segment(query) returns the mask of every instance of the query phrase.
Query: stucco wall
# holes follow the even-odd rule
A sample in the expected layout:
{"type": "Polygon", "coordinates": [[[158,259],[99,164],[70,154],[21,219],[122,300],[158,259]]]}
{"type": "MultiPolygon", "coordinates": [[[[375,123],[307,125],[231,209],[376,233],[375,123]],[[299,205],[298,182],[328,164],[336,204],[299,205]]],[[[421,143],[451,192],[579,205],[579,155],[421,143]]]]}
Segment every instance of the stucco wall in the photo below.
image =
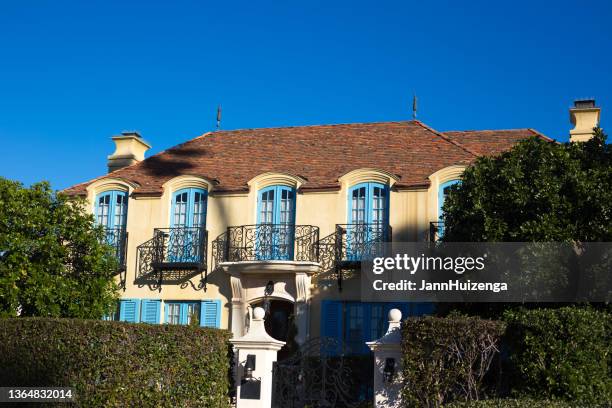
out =
{"type": "MultiPolygon", "coordinates": [[[[216,193],[213,184],[201,179],[184,177],[179,182],[167,184],[161,197],[130,197],[128,206],[127,229],[129,235],[127,254],[127,283],[122,298],[149,298],[175,300],[222,299],[221,327],[228,328],[230,305],[232,295],[229,276],[221,271],[209,273],[207,291],[195,290],[190,286],[183,288],[178,285],[162,285],[161,290],[135,284],[137,246],[152,238],[154,228],[163,228],[169,226],[172,193],[178,189],[193,183],[199,186],[206,186],[209,190],[206,225],[208,232],[208,271],[212,265],[211,242],[218,236],[225,232],[228,226],[256,224],[257,190],[268,179],[264,178],[251,182],[249,193],[236,194],[216,193]]],[[[393,179],[387,176],[387,184],[391,185],[389,205],[389,220],[393,233],[393,241],[421,241],[426,239],[430,222],[438,219],[438,186],[448,180],[459,178],[464,167],[454,166],[438,171],[430,177],[431,185],[428,189],[397,191],[392,188],[393,179]]],[[[320,238],[325,237],[333,232],[336,224],[347,224],[347,192],[351,185],[371,177],[376,177],[376,173],[369,170],[341,179],[341,189],[336,191],[298,193],[296,197],[296,224],[313,225],[320,228],[320,238]]],[[[359,279],[344,281],[343,292],[339,292],[336,285],[326,286],[315,276],[312,281],[310,305],[310,336],[319,336],[320,303],[322,299],[359,300],[359,279]]],[[[88,198],[93,212],[95,196],[104,190],[120,188],[132,193],[132,186],[120,180],[107,180],[102,183],[94,183],[88,189],[88,198]]],[[[300,180],[295,178],[295,186],[299,188],[300,180]]],[[[197,285],[199,275],[191,280],[197,285]]],[[[287,183],[291,183],[291,177],[287,177],[287,183]]],[[[381,173],[380,178],[384,179],[385,175],[381,173]]]]}

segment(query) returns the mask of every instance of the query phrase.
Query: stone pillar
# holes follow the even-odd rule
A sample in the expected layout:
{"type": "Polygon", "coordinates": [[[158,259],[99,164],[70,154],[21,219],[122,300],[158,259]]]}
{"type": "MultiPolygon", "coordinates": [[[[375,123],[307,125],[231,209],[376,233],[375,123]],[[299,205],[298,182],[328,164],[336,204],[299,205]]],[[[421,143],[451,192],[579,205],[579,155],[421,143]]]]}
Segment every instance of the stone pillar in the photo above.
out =
{"type": "Polygon", "coordinates": [[[272,401],[272,390],[273,364],[277,358],[277,352],[286,343],[277,340],[268,335],[265,330],[264,323],[265,312],[262,308],[258,307],[254,309],[249,331],[245,336],[229,340],[234,345],[235,359],[235,382],[237,386],[236,399],[236,408],[270,408],[272,401]]]}
{"type": "Polygon", "coordinates": [[[247,304],[244,300],[244,290],[242,286],[241,277],[232,275],[230,277],[230,281],[232,289],[230,325],[230,329],[234,336],[235,337],[243,336],[248,330],[246,330],[246,323],[248,316],[247,304]]]}
{"type": "Polygon", "coordinates": [[[380,339],[366,343],[374,354],[374,387],[373,391],[374,397],[374,406],[378,408],[398,408],[402,406],[401,401],[402,377],[402,363],[401,342],[402,338],[400,328],[402,315],[400,310],[396,309],[389,310],[389,327],[385,335],[380,339]]]}
{"type": "Polygon", "coordinates": [[[294,307],[295,321],[297,332],[295,339],[299,345],[303,345],[309,337],[309,325],[310,321],[309,316],[309,306],[308,302],[310,293],[310,289],[311,279],[309,275],[305,273],[296,273],[295,279],[296,287],[296,299],[294,307]]]}

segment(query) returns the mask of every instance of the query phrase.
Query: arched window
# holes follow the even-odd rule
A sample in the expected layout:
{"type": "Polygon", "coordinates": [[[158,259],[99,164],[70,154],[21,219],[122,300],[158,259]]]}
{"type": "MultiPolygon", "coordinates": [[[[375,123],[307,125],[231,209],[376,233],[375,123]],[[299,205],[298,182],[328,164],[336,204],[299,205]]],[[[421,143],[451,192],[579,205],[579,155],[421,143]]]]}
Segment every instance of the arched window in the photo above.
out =
{"type": "Polygon", "coordinates": [[[256,240],[256,244],[257,258],[261,260],[288,260],[293,258],[295,225],[295,198],[296,194],[295,189],[285,186],[270,186],[260,190],[258,194],[256,240]]]}
{"type": "Polygon", "coordinates": [[[128,196],[127,192],[112,190],[114,191],[108,191],[98,194],[96,198],[96,206],[95,211],[97,224],[103,226],[107,229],[120,228],[125,228],[126,224],[127,216],[128,196]]]}
{"type": "Polygon", "coordinates": [[[387,240],[389,217],[389,191],[388,186],[379,183],[371,182],[357,184],[348,190],[348,224],[346,229],[347,235],[347,255],[350,260],[357,260],[361,259],[364,253],[372,248],[372,244],[384,242],[387,240]]]}
{"type": "Polygon", "coordinates": [[[172,205],[172,210],[171,227],[205,227],[206,222],[207,200],[207,194],[206,190],[195,188],[186,188],[178,191],[173,194],[172,205]]]}
{"type": "Polygon", "coordinates": [[[441,184],[439,188],[438,195],[438,217],[440,221],[443,221],[443,206],[447,195],[451,187],[456,184],[460,183],[460,180],[451,180],[441,184]]]}
{"type": "Polygon", "coordinates": [[[105,242],[114,248],[114,252],[121,268],[125,267],[125,247],[127,235],[126,234],[126,227],[128,204],[128,193],[124,191],[112,190],[101,193],[96,196],[95,207],[95,215],[96,223],[103,226],[105,230],[105,242]]]}
{"type": "Polygon", "coordinates": [[[171,262],[184,262],[186,263],[197,262],[201,259],[205,234],[207,203],[207,191],[199,188],[185,188],[174,193],[172,197],[171,216],[171,226],[168,238],[168,257],[171,262]]]}

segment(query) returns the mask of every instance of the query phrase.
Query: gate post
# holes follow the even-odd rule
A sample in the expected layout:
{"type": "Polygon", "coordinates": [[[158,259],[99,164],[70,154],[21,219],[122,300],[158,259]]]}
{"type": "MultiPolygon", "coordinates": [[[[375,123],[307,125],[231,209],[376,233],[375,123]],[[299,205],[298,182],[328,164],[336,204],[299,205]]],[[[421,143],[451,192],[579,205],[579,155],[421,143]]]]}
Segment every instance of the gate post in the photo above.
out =
{"type": "Polygon", "coordinates": [[[235,355],[235,382],[237,386],[236,399],[236,408],[270,408],[272,403],[272,396],[273,364],[277,359],[277,351],[284,346],[285,342],[277,340],[268,335],[264,326],[264,319],[265,313],[264,309],[258,307],[254,309],[249,331],[246,335],[229,341],[234,345],[235,355]]]}
{"type": "Polygon", "coordinates": [[[397,309],[391,309],[388,315],[389,323],[389,327],[386,333],[382,338],[366,343],[374,354],[374,377],[373,386],[374,406],[378,408],[397,408],[401,407],[402,373],[401,330],[401,311],[397,309]]]}

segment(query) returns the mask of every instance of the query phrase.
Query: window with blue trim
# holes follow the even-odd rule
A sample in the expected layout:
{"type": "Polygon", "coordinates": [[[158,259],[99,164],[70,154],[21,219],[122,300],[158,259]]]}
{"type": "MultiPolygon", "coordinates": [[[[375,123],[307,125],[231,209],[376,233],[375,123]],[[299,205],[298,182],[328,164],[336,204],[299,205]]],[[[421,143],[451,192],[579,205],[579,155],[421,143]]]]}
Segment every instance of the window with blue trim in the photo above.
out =
{"type": "Polygon", "coordinates": [[[369,349],[365,343],[382,337],[388,328],[388,312],[395,307],[402,311],[402,319],[411,316],[419,316],[433,313],[435,306],[431,303],[401,302],[360,302],[323,300],[321,314],[321,337],[331,339],[329,343],[324,342],[323,352],[329,355],[350,354],[369,354],[369,349]]]}
{"type": "Polygon", "coordinates": [[[442,237],[444,233],[443,216],[443,206],[447,196],[452,186],[460,183],[460,180],[451,180],[443,183],[439,186],[438,197],[438,218],[440,223],[438,229],[438,237],[442,237]]]}
{"type": "Polygon", "coordinates": [[[295,225],[295,198],[296,194],[295,189],[285,186],[271,186],[260,190],[258,194],[256,241],[256,251],[257,259],[264,260],[288,260],[293,259],[295,225]]]}
{"type": "Polygon", "coordinates": [[[202,301],[169,301],[165,302],[165,313],[164,322],[168,324],[195,325],[203,327],[208,327],[219,328],[220,324],[221,304],[220,300],[204,300],[202,301]]]}
{"type": "Polygon", "coordinates": [[[172,197],[171,216],[171,227],[168,239],[168,256],[171,262],[199,262],[201,255],[201,248],[206,222],[207,200],[207,190],[196,188],[186,188],[175,192],[172,197]]]}
{"type": "Polygon", "coordinates": [[[350,188],[348,192],[348,206],[347,245],[347,256],[349,260],[358,260],[362,259],[364,252],[370,248],[370,243],[380,242],[384,242],[387,235],[389,214],[389,191],[388,186],[379,183],[369,182],[358,184],[350,188]]]}
{"type": "Polygon", "coordinates": [[[112,190],[101,193],[96,196],[95,205],[95,218],[97,225],[103,226],[105,231],[105,242],[114,248],[115,254],[122,266],[124,259],[124,247],[126,236],[126,226],[128,206],[128,192],[112,190]]]}

